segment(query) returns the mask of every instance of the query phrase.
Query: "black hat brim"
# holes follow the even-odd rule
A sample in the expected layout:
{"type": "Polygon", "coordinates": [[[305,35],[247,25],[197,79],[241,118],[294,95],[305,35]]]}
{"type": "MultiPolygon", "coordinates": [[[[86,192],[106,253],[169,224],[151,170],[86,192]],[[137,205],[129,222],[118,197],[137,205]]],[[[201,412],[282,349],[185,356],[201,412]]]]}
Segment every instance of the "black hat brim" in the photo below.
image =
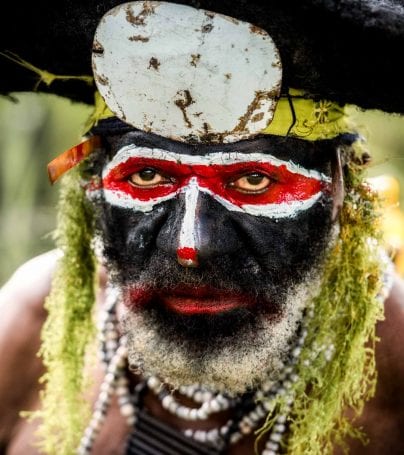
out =
{"type": "MultiPolygon", "coordinates": [[[[245,0],[215,0],[187,1],[176,0],[182,3],[218,12],[250,22],[265,29],[271,35],[280,51],[284,74],[282,88],[284,92],[290,87],[306,90],[314,97],[327,99],[344,104],[353,104],[366,109],[379,109],[387,112],[404,113],[404,97],[401,93],[404,76],[404,71],[401,64],[404,46],[404,4],[402,0],[377,1],[373,0],[352,1],[344,0],[303,0],[299,1],[283,0],[249,1],[245,0]]],[[[93,38],[98,22],[107,11],[121,2],[112,0],[90,1],[58,0],[51,8],[39,2],[8,2],[2,8],[0,32],[0,51],[15,54],[41,69],[60,75],[91,75],[91,51],[93,38]]],[[[37,86],[39,75],[2,57],[0,61],[0,93],[31,91],[37,86]]],[[[40,91],[54,93],[78,101],[93,104],[95,86],[76,80],[58,80],[47,86],[43,81],[36,88],[40,91]]]]}

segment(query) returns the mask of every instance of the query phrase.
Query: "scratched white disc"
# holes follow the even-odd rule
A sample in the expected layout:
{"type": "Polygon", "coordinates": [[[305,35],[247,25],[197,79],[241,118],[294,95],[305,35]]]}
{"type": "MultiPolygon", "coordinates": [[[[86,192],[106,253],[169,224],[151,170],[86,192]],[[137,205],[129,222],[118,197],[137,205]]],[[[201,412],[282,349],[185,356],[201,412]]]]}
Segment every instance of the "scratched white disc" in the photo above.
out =
{"type": "Polygon", "coordinates": [[[178,4],[153,1],[139,1],[122,4],[112,9],[102,18],[95,35],[92,62],[97,87],[109,108],[121,119],[137,128],[181,141],[232,142],[251,137],[263,130],[271,122],[280,90],[282,70],[278,51],[269,35],[254,25],[215,13],[178,4]]]}

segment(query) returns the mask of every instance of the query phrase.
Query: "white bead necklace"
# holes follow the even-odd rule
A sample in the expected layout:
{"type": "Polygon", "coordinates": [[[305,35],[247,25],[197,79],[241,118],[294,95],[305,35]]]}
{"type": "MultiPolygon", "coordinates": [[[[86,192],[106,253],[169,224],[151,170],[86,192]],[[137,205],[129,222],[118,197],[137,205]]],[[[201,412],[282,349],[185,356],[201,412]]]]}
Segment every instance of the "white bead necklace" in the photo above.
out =
{"type": "Polygon", "coordinates": [[[93,443],[103,424],[109,407],[111,403],[113,394],[116,394],[121,414],[126,418],[127,424],[131,427],[134,425],[136,417],[135,409],[129,387],[129,382],[126,375],[127,363],[127,358],[126,337],[120,337],[117,328],[117,319],[115,311],[116,301],[116,294],[112,289],[108,289],[106,301],[106,309],[101,315],[100,322],[99,339],[101,346],[101,359],[106,371],[104,379],[100,387],[100,392],[94,406],[92,417],[82,437],[78,450],[78,455],[87,455],[91,453],[93,443]]]}

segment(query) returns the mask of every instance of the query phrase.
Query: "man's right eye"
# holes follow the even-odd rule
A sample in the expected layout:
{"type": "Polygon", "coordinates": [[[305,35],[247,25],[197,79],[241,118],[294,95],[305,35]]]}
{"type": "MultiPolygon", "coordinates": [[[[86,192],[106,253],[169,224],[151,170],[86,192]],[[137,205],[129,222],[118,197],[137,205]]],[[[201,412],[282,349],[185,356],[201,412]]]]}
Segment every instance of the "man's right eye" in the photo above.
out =
{"type": "Polygon", "coordinates": [[[160,185],[168,184],[173,183],[173,180],[161,174],[160,172],[153,168],[143,168],[137,172],[130,175],[128,179],[129,183],[136,187],[151,188],[160,185]]]}

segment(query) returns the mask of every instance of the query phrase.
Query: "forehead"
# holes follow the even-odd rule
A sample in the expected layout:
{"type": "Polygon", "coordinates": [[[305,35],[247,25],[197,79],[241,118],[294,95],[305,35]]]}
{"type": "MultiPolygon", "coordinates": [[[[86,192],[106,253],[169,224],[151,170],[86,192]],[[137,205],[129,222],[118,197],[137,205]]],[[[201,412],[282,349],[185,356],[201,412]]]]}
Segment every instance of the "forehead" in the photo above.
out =
{"type": "Polygon", "coordinates": [[[249,140],[245,140],[229,144],[189,144],[168,139],[160,136],[131,129],[115,130],[103,129],[99,133],[102,137],[110,159],[123,148],[129,146],[133,146],[145,149],[158,149],[180,155],[203,156],[222,153],[227,154],[245,154],[247,161],[249,155],[252,160],[257,153],[272,156],[283,161],[291,161],[301,166],[312,169],[316,169],[322,172],[327,172],[332,155],[337,145],[335,141],[329,140],[310,142],[292,138],[288,138],[265,135],[249,140]]]}

